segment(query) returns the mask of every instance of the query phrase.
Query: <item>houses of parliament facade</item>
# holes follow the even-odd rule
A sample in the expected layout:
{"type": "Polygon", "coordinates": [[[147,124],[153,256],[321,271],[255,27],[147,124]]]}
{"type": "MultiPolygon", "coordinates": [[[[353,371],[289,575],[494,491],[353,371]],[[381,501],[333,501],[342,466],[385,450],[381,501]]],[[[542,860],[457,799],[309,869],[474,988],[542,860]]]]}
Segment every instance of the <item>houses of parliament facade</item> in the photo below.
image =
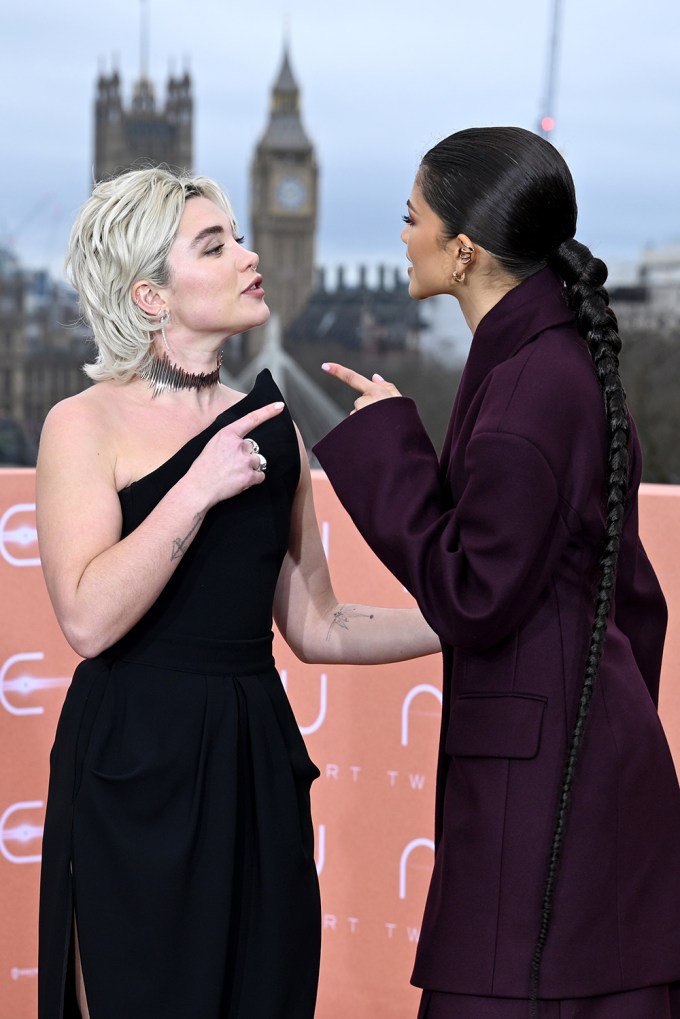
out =
{"type": "MultiPolygon", "coordinates": [[[[315,149],[302,123],[299,89],[292,68],[287,45],[271,91],[269,115],[250,164],[250,237],[266,277],[267,301],[286,343],[325,341],[333,334],[348,346],[414,347],[421,324],[414,303],[408,300],[406,283],[379,272],[376,286],[368,286],[365,270],[361,270],[357,286],[346,286],[343,269],[339,269],[335,288],[326,289],[324,273],[314,268],[319,198],[319,171],[315,149]]],[[[81,365],[92,358],[92,339],[80,316],[75,295],[69,287],[50,279],[45,272],[24,269],[10,252],[0,248],[0,464],[33,464],[42,421],[53,404],[89,385],[81,365]]],[[[126,103],[120,73],[116,70],[98,75],[94,105],[94,180],[106,179],[132,167],[164,164],[179,171],[193,171],[193,127],[194,105],[190,73],[168,76],[163,103],[158,101],[153,83],[143,71],[133,86],[130,102],[126,103]]],[[[264,328],[245,334],[241,346],[244,357],[255,358],[263,346],[264,328]]]]}

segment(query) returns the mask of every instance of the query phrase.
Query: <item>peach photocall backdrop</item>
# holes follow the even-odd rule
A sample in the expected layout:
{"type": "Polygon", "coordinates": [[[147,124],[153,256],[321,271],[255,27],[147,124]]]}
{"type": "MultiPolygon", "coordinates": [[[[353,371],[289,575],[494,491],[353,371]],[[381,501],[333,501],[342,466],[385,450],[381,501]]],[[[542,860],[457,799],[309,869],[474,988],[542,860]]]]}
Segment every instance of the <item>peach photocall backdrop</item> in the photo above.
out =
{"type": "MultiPolygon", "coordinates": [[[[279,668],[311,756],[322,772],[313,789],[313,811],[323,910],[323,951],[317,1019],[376,1019],[415,1019],[419,994],[409,980],[433,855],[433,793],[441,697],[440,656],[384,667],[304,666],[277,637],[276,650],[279,668]]],[[[41,574],[35,527],[33,470],[0,470],[0,721],[0,1019],[33,1019],[36,1013],[37,961],[37,903],[41,841],[48,774],[48,756],[62,700],[78,659],[64,641],[53,616],[41,574]]],[[[670,623],[662,681],[661,713],[676,761],[680,761],[680,487],[644,486],[641,499],[641,534],[669,601],[670,623]]],[[[323,473],[315,472],[314,485],[317,513],[336,591],[341,600],[393,605],[410,605],[410,597],[373,556],[339,505],[323,473]]]]}

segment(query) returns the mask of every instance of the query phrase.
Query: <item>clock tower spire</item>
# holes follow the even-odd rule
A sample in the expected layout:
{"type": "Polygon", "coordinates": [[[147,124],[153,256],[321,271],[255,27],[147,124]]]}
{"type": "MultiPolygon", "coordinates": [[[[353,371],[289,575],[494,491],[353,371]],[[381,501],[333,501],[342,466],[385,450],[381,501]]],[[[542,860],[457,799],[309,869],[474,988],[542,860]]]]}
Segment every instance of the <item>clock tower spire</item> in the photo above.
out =
{"type": "MultiPolygon", "coordinates": [[[[292,72],[288,48],[286,43],[280,69],[271,93],[269,122],[258,144],[251,164],[250,177],[251,196],[250,203],[252,246],[259,255],[267,303],[273,313],[277,313],[284,331],[303,308],[312,292],[314,277],[314,253],[317,216],[317,194],[318,168],[312,143],[307,136],[301,120],[299,88],[292,72]]],[[[260,329],[247,338],[252,353],[261,347],[260,329]]]]}

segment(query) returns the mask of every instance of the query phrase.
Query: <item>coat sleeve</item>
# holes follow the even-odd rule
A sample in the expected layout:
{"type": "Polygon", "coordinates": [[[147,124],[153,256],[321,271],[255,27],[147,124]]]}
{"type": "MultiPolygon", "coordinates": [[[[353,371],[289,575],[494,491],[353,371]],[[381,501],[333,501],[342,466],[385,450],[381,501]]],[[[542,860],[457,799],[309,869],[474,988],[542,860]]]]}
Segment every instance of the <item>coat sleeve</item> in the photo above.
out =
{"type": "Polygon", "coordinates": [[[351,416],[316,445],[315,452],[340,499],[369,545],[416,599],[426,619],[446,644],[480,650],[491,647],[514,631],[529,613],[545,587],[570,536],[560,510],[559,490],[549,463],[533,443],[517,435],[495,431],[474,435],[466,449],[466,485],[459,503],[450,509],[442,495],[436,455],[411,399],[393,398],[372,405],[351,416]]]}

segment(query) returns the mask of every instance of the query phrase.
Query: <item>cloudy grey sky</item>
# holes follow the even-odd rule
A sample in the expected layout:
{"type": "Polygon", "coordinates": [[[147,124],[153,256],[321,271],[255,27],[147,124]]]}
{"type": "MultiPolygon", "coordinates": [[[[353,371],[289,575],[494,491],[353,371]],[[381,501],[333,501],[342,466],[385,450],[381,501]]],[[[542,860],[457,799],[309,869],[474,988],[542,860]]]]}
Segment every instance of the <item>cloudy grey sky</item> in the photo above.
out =
{"type": "MultiPolygon", "coordinates": [[[[189,64],[195,92],[195,169],[219,179],[231,196],[247,237],[248,164],[266,122],[270,90],[280,63],[285,19],[289,23],[292,65],[302,91],[303,121],[316,146],[322,175],[318,262],[326,265],[403,264],[399,222],[420,156],[438,139],[467,125],[514,124],[534,128],[541,110],[553,0],[481,1],[382,0],[262,0],[249,4],[227,0],[150,0],[150,72],[162,99],[169,68],[189,64]]],[[[554,140],[566,156],[575,177],[580,209],[580,238],[611,263],[634,262],[644,247],[680,241],[680,4],[674,0],[563,0],[554,140]]],[[[68,0],[63,4],[31,0],[0,0],[0,237],[27,265],[59,271],[70,225],[78,205],[87,197],[91,171],[94,88],[99,67],[119,66],[127,98],[139,70],[139,0],[68,0]]]]}

